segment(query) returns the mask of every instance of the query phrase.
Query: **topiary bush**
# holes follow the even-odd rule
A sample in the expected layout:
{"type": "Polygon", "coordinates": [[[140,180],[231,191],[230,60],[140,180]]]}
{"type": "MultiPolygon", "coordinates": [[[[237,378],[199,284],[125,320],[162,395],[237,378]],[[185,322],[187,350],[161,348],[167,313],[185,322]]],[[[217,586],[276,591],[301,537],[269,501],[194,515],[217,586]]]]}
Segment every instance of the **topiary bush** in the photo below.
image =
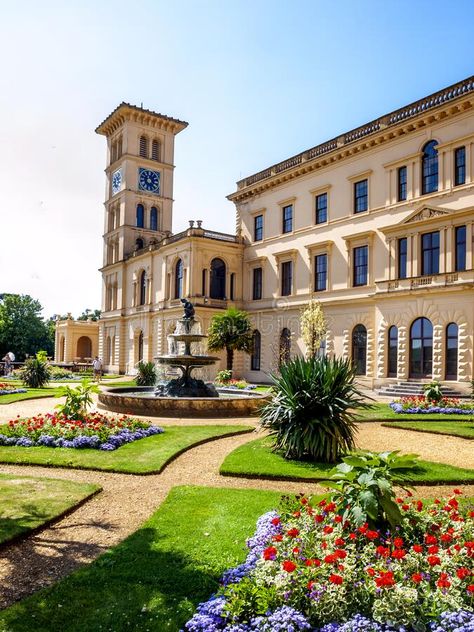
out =
{"type": "Polygon", "coordinates": [[[354,449],[356,428],[354,411],[359,408],[366,408],[370,407],[355,384],[355,368],[349,360],[333,358],[296,358],[281,366],[279,375],[271,374],[274,397],[262,407],[260,423],[261,427],[269,430],[275,439],[274,450],[281,450],[286,458],[299,459],[307,459],[319,462],[336,463],[343,454],[354,449]]]}
{"type": "Polygon", "coordinates": [[[31,388],[42,388],[48,384],[51,376],[51,371],[47,362],[37,358],[29,358],[25,363],[20,372],[20,379],[22,380],[23,384],[31,388]]]}
{"type": "Polygon", "coordinates": [[[153,362],[146,362],[140,361],[137,366],[138,372],[135,378],[135,381],[138,386],[151,386],[155,385],[156,381],[156,371],[155,366],[153,362]]]}

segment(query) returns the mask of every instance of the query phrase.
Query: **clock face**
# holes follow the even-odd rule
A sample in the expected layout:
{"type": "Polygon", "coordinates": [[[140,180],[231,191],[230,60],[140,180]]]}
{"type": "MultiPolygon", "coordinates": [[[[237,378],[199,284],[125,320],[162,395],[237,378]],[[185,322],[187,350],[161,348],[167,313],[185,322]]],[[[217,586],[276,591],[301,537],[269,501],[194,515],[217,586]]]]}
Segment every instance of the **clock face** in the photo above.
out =
{"type": "Polygon", "coordinates": [[[120,191],[122,183],[122,172],[120,168],[113,173],[112,178],[112,195],[114,195],[120,191]]]}
{"type": "Polygon", "coordinates": [[[138,188],[141,190],[154,193],[160,195],[160,172],[154,171],[147,169],[143,168],[139,168],[138,173],[138,188]]]}

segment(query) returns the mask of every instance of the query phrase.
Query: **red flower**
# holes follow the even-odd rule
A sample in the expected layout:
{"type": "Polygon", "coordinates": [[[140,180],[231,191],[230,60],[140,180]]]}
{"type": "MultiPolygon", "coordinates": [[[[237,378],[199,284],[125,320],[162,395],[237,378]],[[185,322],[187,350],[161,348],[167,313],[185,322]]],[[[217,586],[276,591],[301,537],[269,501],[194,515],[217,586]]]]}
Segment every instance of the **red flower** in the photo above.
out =
{"type": "Polygon", "coordinates": [[[339,585],[341,585],[343,582],[343,577],[339,575],[335,574],[331,574],[329,577],[329,581],[334,584],[339,585]]]}
{"type": "Polygon", "coordinates": [[[391,571],[379,571],[379,577],[375,578],[375,582],[378,588],[384,587],[388,587],[392,586],[396,583],[394,579],[393,572],[391,571]]]}
{"type": "Polygon", "coordinates": [[[442,572],[444,573],[441,573],[438,581],[437,582],[437,586],[440,588],[448,588],[451,586],[451,582],[448,580],[448,576],[447,573],[442,572]]]}
{"type": "Polygon", "coordinates": [[[462,568],[458,568],[456,572],[458,578],[462,580],[466,579],[467,578],[471,575],[471,571],[468,569],[464,567],[460,567],[462,568]]]}
{"type": "Polygon", "coordinates": [[[299,530],[295,528],[293,528],[287,531],[287,534],[290,538],[294,538],[298,536],[299,534],[299,530]]]}
{"type": "Polygon", "coordinates": [[[378,538],[379,537],[379,533],[377,531],[369,530],[368,530],[365,535],[369,540],[373,540],[378,538]]]}
{"type": "Polygon", "coordinates": [[[334,521],[337,523],[341,523],[342,521],[342,516],[338,515],[337,514],[334,518],[334,521]]]}
{"type": "Polygon", "coordinates": [[[402,507],[403,510],[406,511],[409,509],[409,505],[407,504],[403,504],[402,507]]]}
{"type": "Polygon", "coordinates": [[[453,490],[453,493],[457,495],[461,495],[462,493],[463,492],[459,489],[457,488],[453,490]]]}
{"type": "Polygon", "coordinates": [[[333,531],[333,527],[329,526],[325,526],[323,529],[323,532],[326,534],[331,534],[333,531]]]}
{"type": "Polygon", "coordinates": [[[305,564],[307,567],[311,567],[313,564],[313,560],[309,559],[307,559],[306,561],[305,559],[305,564]]]}
{"type": "Polygon", "coordinates": [[[413,573],[411,577],[412,581],[417,584],[421,582],[423,579],[421,573],[413,573]]]}
{"type": "Polygon", "coordinates": [[[300,549],[298,547],[294,547],[292,551],[293,553],[293,554],[297,555],[299,553],[300,549]]]}
{"type": "Polygon", "coordinates": [[[437,544],[437,538],[434,536],[429,534],[425,536],[425,541],[427,545],[437,544]]]}
{"type": "Polygon", "coordinates": [[[325,563],[330,564],[335,563],[337,560],[338,559],[336,555],[334,553],[326,556],[325,555],[324,561],[325,563]]]}
{"type": "Polygon", "coordinates": [[[296,568],[296,564],[294,562],[287,560],[283,562],[282,566],[283,570],[284,570],[289,573],[293,572],[296,568]]]}
{"type": "Polygon", "coordinates": [[[375,570],[372,568],[368,568],[367,571],[367,572],[372,578],[375,574],[375,570]]]}
{"type": "Polygon", "coordinates": [[[345,559],[347,555],[346,551],[345,551],[341,549],[337,549],[336,551],[335,549],[334,555],[339,559],[345,559]]]}
{"type": "Polygon", "coordinates": [[[445,543],[447,543],[451,542],[453,538],[452,537],[450,534],[443,534],[440,538],[441,541],[445,543]]]}
{"type": "Polygon", "coordinates": [[[315,522],[318,523],[322,523],[324,520],[324,516],[318,514],[318,515],[315,516],[315,522]]]}
{"type": "Polygon", "coordinates": [[[414,544],[412,548],[414,552],[418,553],[422,553],[423,551],[423,546],[418,544],[414,544]]]}
{"type": "Polygon", "coordinates": [[[474,584],[472,584],[467,587],[467,591],[472,594],[474,594],[474,584]]]}
{"type": "Polygon", "coordinates": [[[307,585],[308,590],[310,590],[311,591],[313,586],[316,582],[312,580],[310,580],[307,585]]]}
{"type": "Polygon", "coordinates": [[[403,549],[396,549],[392,551],[392,557],[395,559],[403,559],[406,555],[406,551],[403,549]]]}
{"type": "Polygon", "coordinates": [[[345,545],[345,543],[344,539],[340,538],[336,538],[335,541],[335,545],[339,547],[341,547],[345,545]]]}
{"type": "Polygon", "coordinates": [[[427,552],[432,555],[434,555],[438,553],[439,552],[439,548],[437,545],[433,545],[428,547],[427,552]]]}
{"type": "Polygon", "coordinates": [[[271,524],[275,526],[278,526],[281,522],[280,518],[279,517],[275,517],[271,520],[271,524]]]}
{"type": "Polygon", "coordinates": [[[376,550],[379,555],[383,557],[388,557],[390,553],[390,551],[388,547],[378,546],[376,550]]]}
{"type": "Polygon", "coordinates": [[[336,504],[333,502],[329,503],[328,503],[325,508],[325,511],[329,513],[329,512],[333,512],[336,508],[336,504]]]}
{"type": "Polygon", "coordinates": [[[395,539],[394,537],[393,543],[396,548],[402,548],[404,544],[403,538],[397,537],[395,539]]]}
{"type": "Polygon", "coordinates": [[[277,534],[272,537],[272,540],[276,542],[281,542],[283,539],[283,535],[281,534],[277,534]]]}
{"type": "Polygon", "coordinates": [[[441,561],[438,555],[427,556],[427,560],[430,566],[440,565],[441,561]]]}
{"type": "Polygon", "coordinates": [[[277,549],[271,546],[266,548],[263,552],[263,558],[266,560],[274,560],[277,554],[277,549]]]}

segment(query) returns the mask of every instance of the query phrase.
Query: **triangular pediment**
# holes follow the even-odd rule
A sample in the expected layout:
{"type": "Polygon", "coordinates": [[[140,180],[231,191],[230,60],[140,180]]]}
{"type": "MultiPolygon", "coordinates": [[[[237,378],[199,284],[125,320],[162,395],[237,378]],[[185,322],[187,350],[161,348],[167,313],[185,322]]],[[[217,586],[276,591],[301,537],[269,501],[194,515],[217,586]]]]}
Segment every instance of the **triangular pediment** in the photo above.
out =
{"type": "Polygon", "coordinates": [[[411,212],[400,224],[409,224],[441,216],[448,216],[452,214],[452,210],[448,209],[431,205],[422,205],[411,212]]]}

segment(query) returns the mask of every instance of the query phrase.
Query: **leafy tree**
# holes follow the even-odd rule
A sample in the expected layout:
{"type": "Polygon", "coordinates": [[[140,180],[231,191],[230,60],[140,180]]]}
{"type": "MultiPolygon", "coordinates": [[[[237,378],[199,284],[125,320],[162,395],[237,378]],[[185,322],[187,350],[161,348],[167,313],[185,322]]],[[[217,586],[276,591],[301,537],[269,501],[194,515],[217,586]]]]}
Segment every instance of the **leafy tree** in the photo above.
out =
{"type": "Polygon", "coordinates": [[[39,301],[28,295],[8,294],[0,294],[0,356],[3,357],[8,351],[12,351],[18,360],[22,360],[28,355],[34,355],[39,349],[44,349],[50,354],[54,348],[54,332],[51,338],[51,330],[41,316],[42,307],[39,301]]]}
{"type": "Polygon", "coordinates": [[[211,352],[225,349],[227,356],[226,368],[232,371],[234,351],[243,351],[247,353],[251,353],[253,345],[253,338],[251,322],[247,313],[235,308],[230,308],[221,314],[217,314],[212,317],[208,333],[208,348],[211,352]]]}
{"type": "Polygon", "coordinates": [[[307,357],[313,357],[317,355],[322,340],[326,334],[327,330],[327,326],[321,304],[315,300],[311,300],[307,306],[301,310],[301,316],[300,318],[302,339],[306,346],[307,357]]]}
{"type": "Polygon", "coordinates": [[[100,319],[101,314],[101,310],[97,309],[93,310],[86,308],[82,313],[77,319],[77,320],[84,321],[91,319],[92,321],[96,321],[100,319]]]}

